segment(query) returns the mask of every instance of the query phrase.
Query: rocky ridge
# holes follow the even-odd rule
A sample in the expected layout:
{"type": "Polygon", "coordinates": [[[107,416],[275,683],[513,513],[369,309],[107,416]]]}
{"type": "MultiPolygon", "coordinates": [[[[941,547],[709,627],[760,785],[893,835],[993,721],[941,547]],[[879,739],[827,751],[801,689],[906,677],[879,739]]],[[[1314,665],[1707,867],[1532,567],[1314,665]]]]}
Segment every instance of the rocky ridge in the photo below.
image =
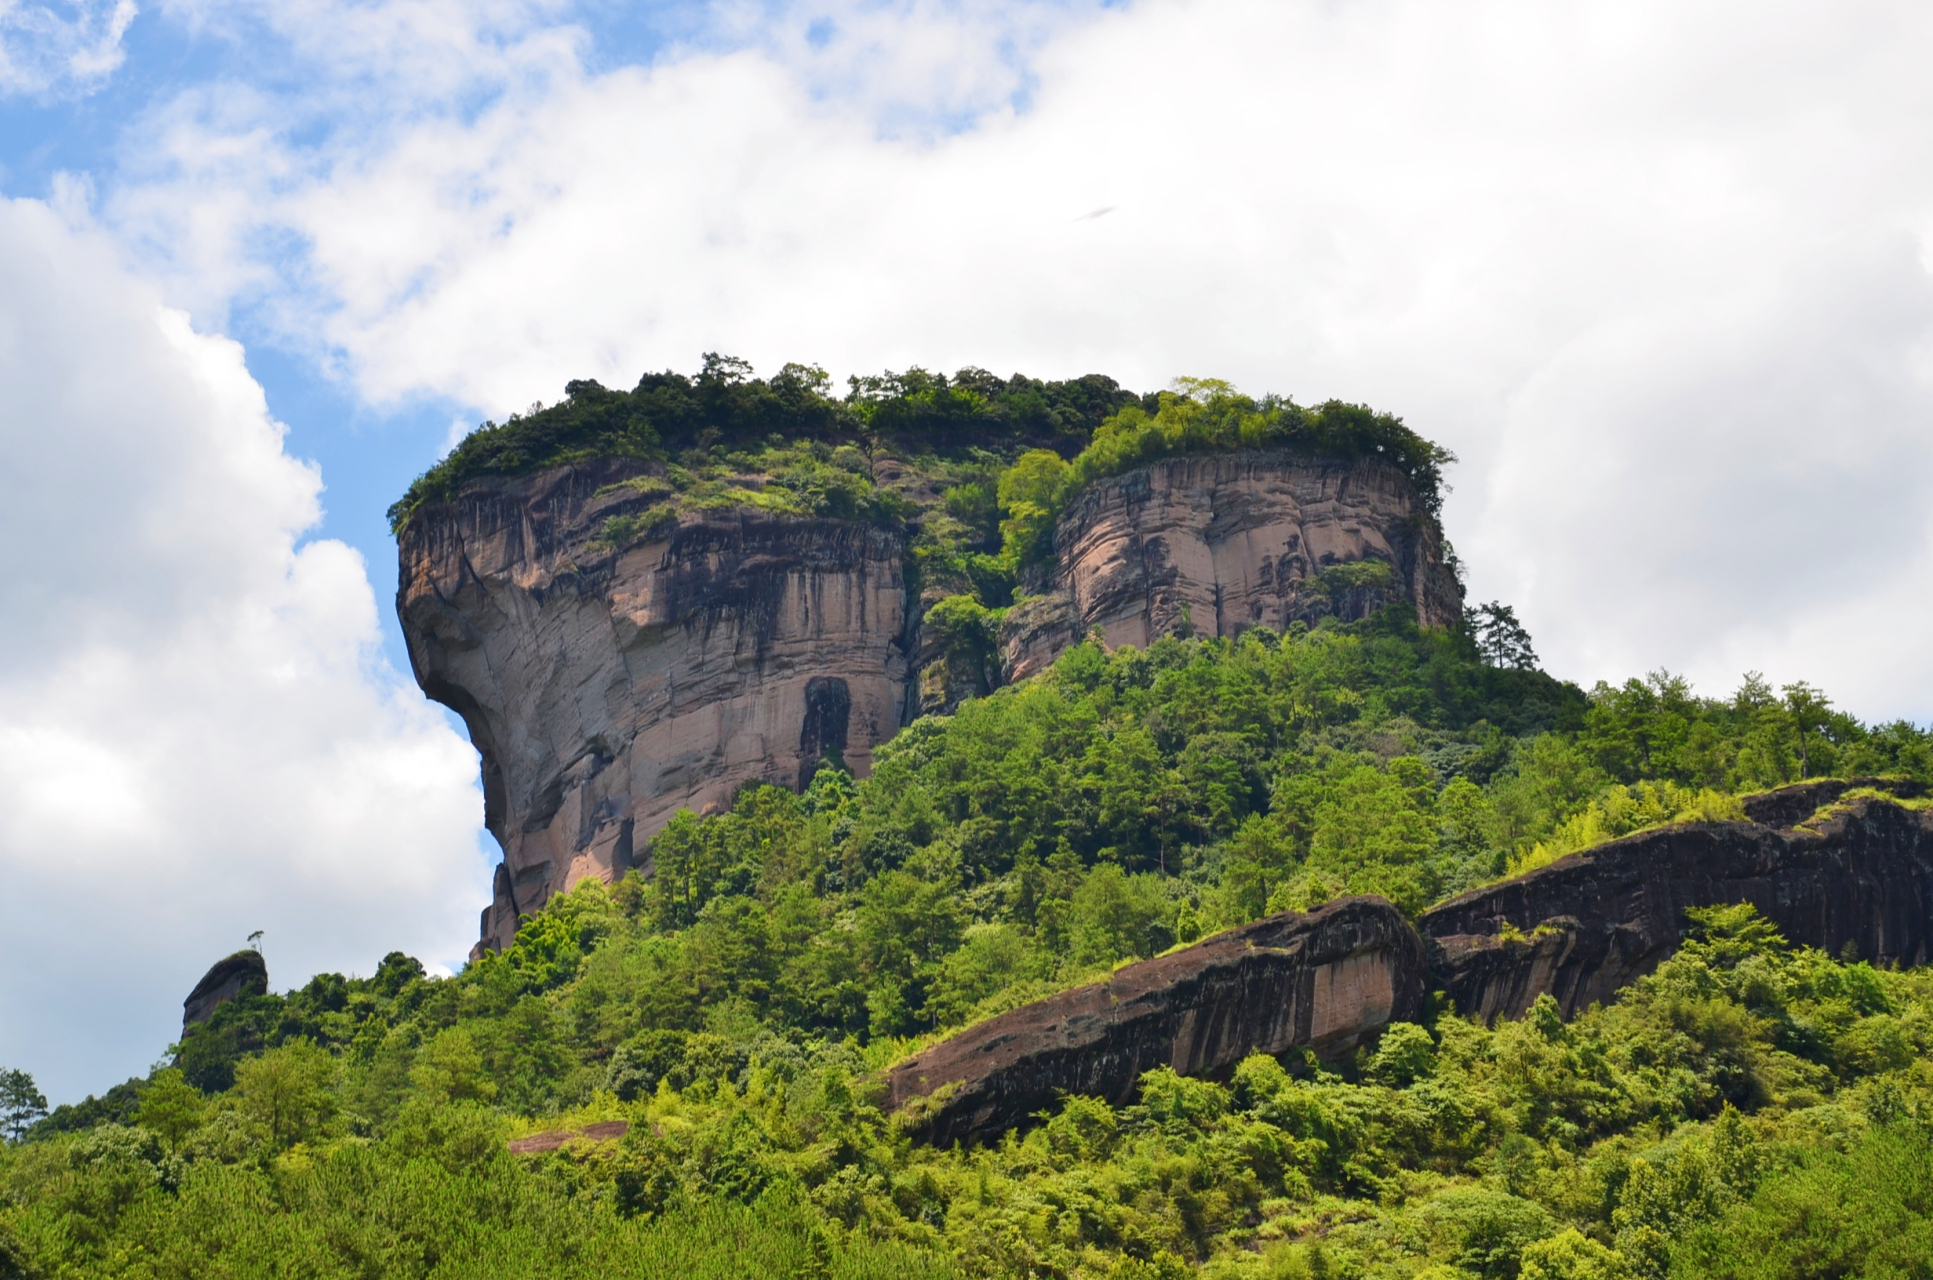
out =
{"type": "Polygon", "coordinates": [[[1933,947],[1933,812],[1850,790],[1879,787],[1905,799],[1919,794],[1914,785],[1866,779],[1800,784],[1746,800],[1747,822],[1687,824],[1634,834],[1454,899],[1410,922],[1381,897],[1345,898],[1305,915],[1285,912],[1119,971],[1108,982],[1058,994],[969,1028],[893,1067],[886,1075],[886,1104],[905,1113],[907,1127],[931,1142],[984,1141],[1022,1123],[1065,1093],[1128,1101],[1142,1072],[1161,1065],[1189,1075],[1223,1076],[1247,1053],[1306,1049],[1331,1060],[1373,1041],[1389,1023],[1418,1017],[1428,992],[1440,992],[1458,1012],[1487,1020],[1520,1015],[1543,994],[1555,998],[1566,1017],[1615,993],[1665,960],[1687,935],[1686,908],[1751,902],[1793,942],[1838,953],[1852,946],[1875,964],[1925,964],[1933,947]]]}
{"type": "Polygon", "coordinates": [[[1462,1012],[1487,1019],[1519,1016],[1543,993],[1553,996],[1567,1017],[1593,1002],[1603,1002],[1672,953],[1686,935],[1686,908],[1750,902],[1793,943],[1839,953],[1848,947],[1875,964],[1925,965],[1933,939],[1933,813],[1862,797],[1812,816],[1858,786],[1880,786],[1906,798],[1918,794],[1912,785],[1867,779],[1801,784],[1747,800],[1748,822],[1679,825],[1637,834],[1577,853],[1522,876],[1461,895],[1424,913],[1416,923],[1430,946],[1432,980],[1462,1012]]]}
{"type": "MultiPolygon", "coordinates": [[[[705,812],[753,780],[799,787],[828,752],[864,776],[872,749],[921,712],[921,668],[935,659],[921,635],[922,602],[907,533],[856,521],[783,516],[744,507],[681,514],[636,543],[605,542],[605,529],[648,503],[624,481],[641,473],[637,460],[605,457],[516,478],[484,477],[412,517],[399,531],[399,615],[419,685],[462,717],[480,754],[486,824],[506,854],[480,926],[480,949],[507,946],[520,918],[586,877],[618,878],[680,807],[705,812]]],[[[1074,499],[1057,527],[1055,560],[1035,575],[1032,594],[1007,615],[996,669],[940,696],[939,703],[1039,671],[1067,646],[1096,630],[1109,645],[1140,644],[1177,630],[1217,636],[1331,614],[1352,620],[1391,600],[1411,600],[1424,624],[1447,625],[1460,617],[1461,598],[1435,522],[1400,470],[1379,460],[1333,461],[1275,450],[1166,459],[1092,485],[1074,499]]]]}
{"type": "Polygon", "coordinates": [[[1284,913],[1226,932],[1193,947],[1124,967],[1106,981],[1061,993],[988,1020],[899,1063],[886,1076],[886,1106],[913,1109],[915,1128],[930,1141],[981,1140],[1020,1124],[1064,1094],[1101,1096],[1118,1105],[1130,1100],[1142,1072],[1165,1066],[1185,1075],[1225,1075],[1247,1055],[1307,1047],[1328,1058],[1346,1055],[1392,1021],[1416,1019],[1422,1011],[1424,956],[1421,942],[1401,913],[1380,897],[1341,898],[1309,914],[1284,913]]]}

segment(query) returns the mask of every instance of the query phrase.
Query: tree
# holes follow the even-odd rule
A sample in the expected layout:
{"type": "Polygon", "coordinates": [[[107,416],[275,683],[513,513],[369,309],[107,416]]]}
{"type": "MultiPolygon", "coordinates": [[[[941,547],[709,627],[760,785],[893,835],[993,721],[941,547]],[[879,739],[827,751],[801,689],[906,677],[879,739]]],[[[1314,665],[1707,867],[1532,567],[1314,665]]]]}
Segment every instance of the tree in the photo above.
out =
{"type": "Polygon", "coordinates": [[[47,1098],[38,1090],[32,1075],[19,1069],[0,1070],[0,1135],[10,1142],[19,1142],[33,1124],[48,1114],[47,1098]]]}
{"type": "Polygon", "coordinates": [[[156,1072],[142,1095],[136,1123],[160,1136],[171,1150],[200,1125],[204,1104],[202,1093],[188,1082],[180,1069],[171,1067],[156,1072]]]}
{"type": "Polygon", "coordinates": [[[1823,728],[1831,712],[1831,704],[1821,691],[1802,681],[1782,686],[1786,708],[1791,717],[1797,732],[1800,779],[1811,777],[1807,746],[1808,730],[1818,730],[1823,728]]]}
{"type": "Polygon", "coordinates": [[[1498,668],[1534,670],[1538,663],[1528,631],[1517,618],[1512,607],[1493,601],[1465,611],[1465,625],[1475,641],[1479,655],[1487,665],[1498,668]]]}
{"type": "Polygon", "coordinates": [[[279,1150],[313,1138],[335,1111],[337,1102],[331,1088],[337,1071],[330,1053],[306,1039],[297,1039],[241,1063],[236,1068],[236,1087],[241,1096],[243,1112],[266,1132],[273,1147],[279,1150]]]}

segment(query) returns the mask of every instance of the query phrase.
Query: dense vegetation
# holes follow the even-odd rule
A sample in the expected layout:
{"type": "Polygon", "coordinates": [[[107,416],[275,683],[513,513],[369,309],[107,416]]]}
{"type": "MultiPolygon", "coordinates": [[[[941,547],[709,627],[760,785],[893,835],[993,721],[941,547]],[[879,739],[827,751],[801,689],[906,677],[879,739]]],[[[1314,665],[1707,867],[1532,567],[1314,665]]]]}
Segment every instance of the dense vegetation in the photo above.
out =
{"type": "Polygon", "coordinates": [[[1933,737],[1909,724],[1863,726],[1804,684],[1704,699],[1667,674],[1585,692],[1540,673],[1509,611],[1491,606],[1456,631],[1421,631],[1401,607],[1360,622],[1223,640],[1166,639],[1144,652],[1075,647],[1045,676],[916,724],[878,752],[873,776],[856,783],[830,760],[803,794],[752,787],[723,816],[679,819],[654,841],[655,879],[584,885],[523,924],[514,947],[442,980],[394,953],[368,979],[321,975],[296,992],[238,999],[185,1037],[176,1064],[21,1129],[0,1158],[0,1275],[426,1277],[630,1275],[1397,1277],[1604,1280],[1666,1276],[1927,1276],[1933,1248],[1933,977],[1790,948],[1746,908],[1702,913],[1691,946],[1612,1005],[1564,1025],[1549,1004],[1490,1029],[1441,1008],[1350,1063],[1250,1059],[1226,1085],[1150,1073],[1132,1107],[1072,1097],[1030,1132],[983,1151],[914,1145],[872,1103],[871,1074],[925,1038],[1223,926],[1352,891],[1383,892],[1410,910],[1526,863],[1646,824],[1732,812],[1737,794],[1805,776],[1895,772],[1933,780],[1933,737]],[[514,1156],[507,1137],[628,1119],[625,1138],[514,1156]]]}
{"type": "Polygon", "coordinates": [[[930,551],[1000,553],[1007,576],[1038,555],[1063,502],[1084,483],[1171,454],[1249,447],[1285,448],[1327,458],[1378,457],[1405,471],[1432,512],[1439,503],[1447,454],[1388,415],[1335,401],[1308,410],[1276,395],[1253,399],[1216,380],[1180,379],[1171,390],[1138,397],[1100,374],[1059,383],[965,368],[951,377],[918,369],[850,379],[847,395],[835,399],[824,370],[792,363],[763,380],[742,360],[708,353],[699,374],[647,373],[628,394],[585,380],[570,382],[563,402],[479,427],[412,486],[388,513],[399,531],[420,507],[451,499],[471,479],[513,476],[595,457],[638,459],[641,473],[628,483],[652,502],[604,531],[613,544],[627,541],[681,510],[741,506],[898,525],[911,517],[938,517],[927,534],[930,551]]]}

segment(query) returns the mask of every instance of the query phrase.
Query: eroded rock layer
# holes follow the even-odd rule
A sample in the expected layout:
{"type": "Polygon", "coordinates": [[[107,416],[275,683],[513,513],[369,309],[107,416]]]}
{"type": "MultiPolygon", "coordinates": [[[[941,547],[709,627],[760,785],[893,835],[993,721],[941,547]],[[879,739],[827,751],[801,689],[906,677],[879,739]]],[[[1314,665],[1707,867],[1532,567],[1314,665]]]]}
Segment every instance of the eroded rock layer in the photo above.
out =
{"type": "Polygon", "coordinates": [[[914,1130],[933,1142],[982,1141],[1025,1122],[1064,1093],[1102,1097],[1118,1105],[1132,1098],[1140,1074],[1159,1065],[1190,1075],[1221,1076],[1250,1051],[1276,1054],[1305,1047],[1332,1059],[1374,1039],[1390,1022],[1419,1016],[1427,991],[1441,991],[1466,1016],[1516,1017],[1549,993],[1567,1018],[1593,1002],[1605,1002],[1674,952],[1689,931],[1688,908],[1751,902],[1793,942],[1886,964],[1923,965],[1933,950],[1933,812],[1847,791],[1861,786],[1916,797],[1914,784],[1865,779],[1804,783],[1745,800],[1749,821],[1680,825],[1607,843],[1523,876],[1459,896],[1410,923],[1382,898],[1346,898],[1309,914],[1272,917],[1116,973],[1109,982],[1062,993],[970,1028],[891,1069],[886,1081],[888,1108],[907,1109],[914,1130]]]}
{"type": "Polygon", "coordinates": [[[527,480],[478,484],[431,517],[413,520],[401,535],[400,613],[418,683],[461,715],[481,756],[487,825],[505,849],[493,904],[484,913],[481,945],[501,947],[514,935],[517,918],[589,875],[611,880],[629,868],[637,851],[679,809],[724,805],[740,786],[759,779],[796,787],[829,751],[864,773],[873,747],[901,726],[909,675],[902,536],[853,522],[770,517],[741,509],[678,522],[665,537],[619,550],[598,540],[606,521],[644,504],[635,491],[612,484],[626,474],[623,463],[556,470],[527,480]]]}
{"type": "Polygon", "coordinates": [[[1814,821],[1816,808],[1840,798],[1850,782],[1806,783],[1747,801],[1748,815],[1765,821],[1682,825],[1631,836],[1576,854],[1517,878],[1467,893],[1423,914],[1417,922],[1431,949],[1432,980],[1465,1015],[1518,1017],[1540,994],[1551,993],[1567,1017],[1593,1002],[1609,1002],[1620,988],[1648,972],[1675,950],[1689,929],[1686,908],[1751,902],[1794,943],[1839,952],[1851,945],[1863,959],[1884,963],[1925,964],[1933,943],[1933,814],[1880,800],[1856,799],[1814,821]]]}
{"type": "Polygon", "coordinates": [[[1101,1096],[1119,1105],[1131,1099],[1141,1073],[1163,1065],[1185,1075],[1224,1075],[1249,1054],[1307,1047],[1326,1059],[1346,1055],[1393,1021],[1418,1018],[1424,989],[1424,951],[1412,927],[1396,908],[1379,897],[1339,899],[1312,913],[1276,915],[1179,951],[1125,967],[1104,983],[1074,989],[996,1017],[932,1047],[892,1069],[887,1078],[887,1107],[895,1110],[917,1102],[918,1130],[930,1142],[977,1141],[999,1135],[1066,1094],[1101,1096]]]}

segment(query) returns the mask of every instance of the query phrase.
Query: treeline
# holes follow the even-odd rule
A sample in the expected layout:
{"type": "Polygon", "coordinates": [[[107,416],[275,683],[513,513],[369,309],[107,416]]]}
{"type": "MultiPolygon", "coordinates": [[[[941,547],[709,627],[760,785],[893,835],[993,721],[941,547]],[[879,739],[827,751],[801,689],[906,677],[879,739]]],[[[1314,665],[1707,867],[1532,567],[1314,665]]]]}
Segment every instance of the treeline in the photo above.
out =
{"type": "Polygon", "coordinates": [[[1733,695],[1707,699],[1666,674],[1584,692],[1528,666],[1529,641],[1496,609],[1456,631],[1423,630],[1398,606],[1363,621],[1106,652],[1077,645],[1044,676],[915,724],[880,750],[863,782],[828,761],[803,794],[756,786],[712,819],[682,815],[650,845],[655,877],[581,886],[523,924],[515,945],[441,981],[394,953],[367,979],[320,975],[297,992],[237,999],[185,1036],[175,1067],[48,1116],[0,1157],[0,1216],[21,1274],[128,1275],[225,1274],[375,1275],[612,1274],[664,1266],[725,1275],[737,1250],[823,1275],[1282,1276],[1582,1277],[1822,1274],[1777,1241],[1832,1239],[1850,1274],[1904,1258],[1922,1218],[1933,1006],[1929,977],[1788,949],[1746,913],[1706,914],[1701,941],[1609,1009],[1562,1026],[1547,1009],[1490,1030],[1443,1012],[1352,1064],[1252,1061],[1226,1086],[1153,1075],[1127,1110],[1072,1099],[1032,1133],[983,1152],[934,1152],[910,1144],[870,1102],[873,1073],[923,1039],[1222,927],[1349,892],[1381,892],[1411,910],[1532,861],[1647,824],[1733,813],[1737,794],[1809,776],[1899,773],[1933,781],[1933,739],[1912,724],[1862,725],[1809,686],[1746,681],[1733,695]],[[630,1119],[625,1139],[521,1158],[503,1147],[513,1132],[630,1119]]]}
{"type": "MultiPolygon", "coordinates": [[[[204,1095],[171,1068],[148,1080],[127,1120],[28,1142],[0,1153],[0,1265],[17,1277],[561,1277],[634,1275],[1276,1280],[1352,1277],[1507,1280],[1924,1276],[1933,1238],[1933,979],[1787,947],[1747,906],[1696,912],[1688,945],[1614,1004],[1564,1024],[1547,996],[1522,1019],[1488,1027],[1450,1014],[1390,1028],[1375,1049],[1334,1067],[1253,1056],[1224,1084],[1150,1071],[1130,1107],[1070,1097],[1030,1131],[977,1150],[911,1144],[870,1101],[862,1049],[756,1031],[727,1005],[700,1031],[627,1046],[575,1108],[519,1120],[503,1050],[538,1023],[564,1018],[621,932],[580,929],[574,977],[501,1010],[440,996],[467,983],[413,978],[393,997],[351,983],[346,1006],[385,1027],[376,1043],[329,1048],[295,1037],[240,1062],[231,1089],[204,1095]],[[535,1127],[574,1130],[619,1118],[630,1123],[621,1141],[574,1140],[547,1154],[512,1155],[505,1139],[535,1127]]],[[[554,906],[585,921],[610,911],[601,885],[554,906]]],[[[549,973],[559,954],[518,961],[508,966],[549,973]]]]}
{"type": "Polygon", "coordinates": [[[584,380],[569,382],[564,401],[480,426],[413,484],[388,513],[397,532],[421,506],[451,499],[470,480],[490,475],[513,476],[596,457],[633,457],[653,464],[637,482],[680,504],[767,506],[797,514],[888,520],[927,514],[923,503],[879,486],[876,465],[884,453],[912,466],[912,490],[936,480],[946,488],[938,507],[963,522],[972,549],[1002,556],[1008,576],[1052,549],[1046,541],[1062,506],[1082,485],[1167,455],[1239,448],[1284,448],[1333,459],[1379,458],[1407,474],[1430,514],[1440,506],[1443,467],[1452,456],[1387,415],[1334,400],[1309,410],[1277,395],[1254,399],[1217,380],[1183,378],[1167,391],[1136,396],[1102,374],[1055,382],[966,368],[951,376],[919,369],[850,379],[846,395],[835,398],[824,370],[794,363],[763,379],[744,361],[713,353],[694,377],[670,371],[645,375],[629,393],[584,380]],[[769,479],[780,491],[762,501],[769,479]]]}
{"type": "Polygon", "coordinates": [[[415,482],[389,512],[392,529],[400,529],[419,506],[452,498],[468,480],[489,475],[520,475],[586,458],[616,456],[675,461],[690,453],[757,453],[776,445],[896,442],[910,453],[955,453],[976,446],[1002,455],[1030,445],[1077,452],[1101,421],[1139,398],[1100,374],[1067,381],[1044,381],[1017,374],[1004,380],[981,369],[967,368],[952,377],[919,369],[850,379],[846,396],[836,397],[824,370],[791,362],[769,378],[758,378],[746,361],[709,352],[695,377],[672,371],[645,374],[629,393],[583,379],[567,383],[565,400],[498,423],[486,421],[415,482]]]}

